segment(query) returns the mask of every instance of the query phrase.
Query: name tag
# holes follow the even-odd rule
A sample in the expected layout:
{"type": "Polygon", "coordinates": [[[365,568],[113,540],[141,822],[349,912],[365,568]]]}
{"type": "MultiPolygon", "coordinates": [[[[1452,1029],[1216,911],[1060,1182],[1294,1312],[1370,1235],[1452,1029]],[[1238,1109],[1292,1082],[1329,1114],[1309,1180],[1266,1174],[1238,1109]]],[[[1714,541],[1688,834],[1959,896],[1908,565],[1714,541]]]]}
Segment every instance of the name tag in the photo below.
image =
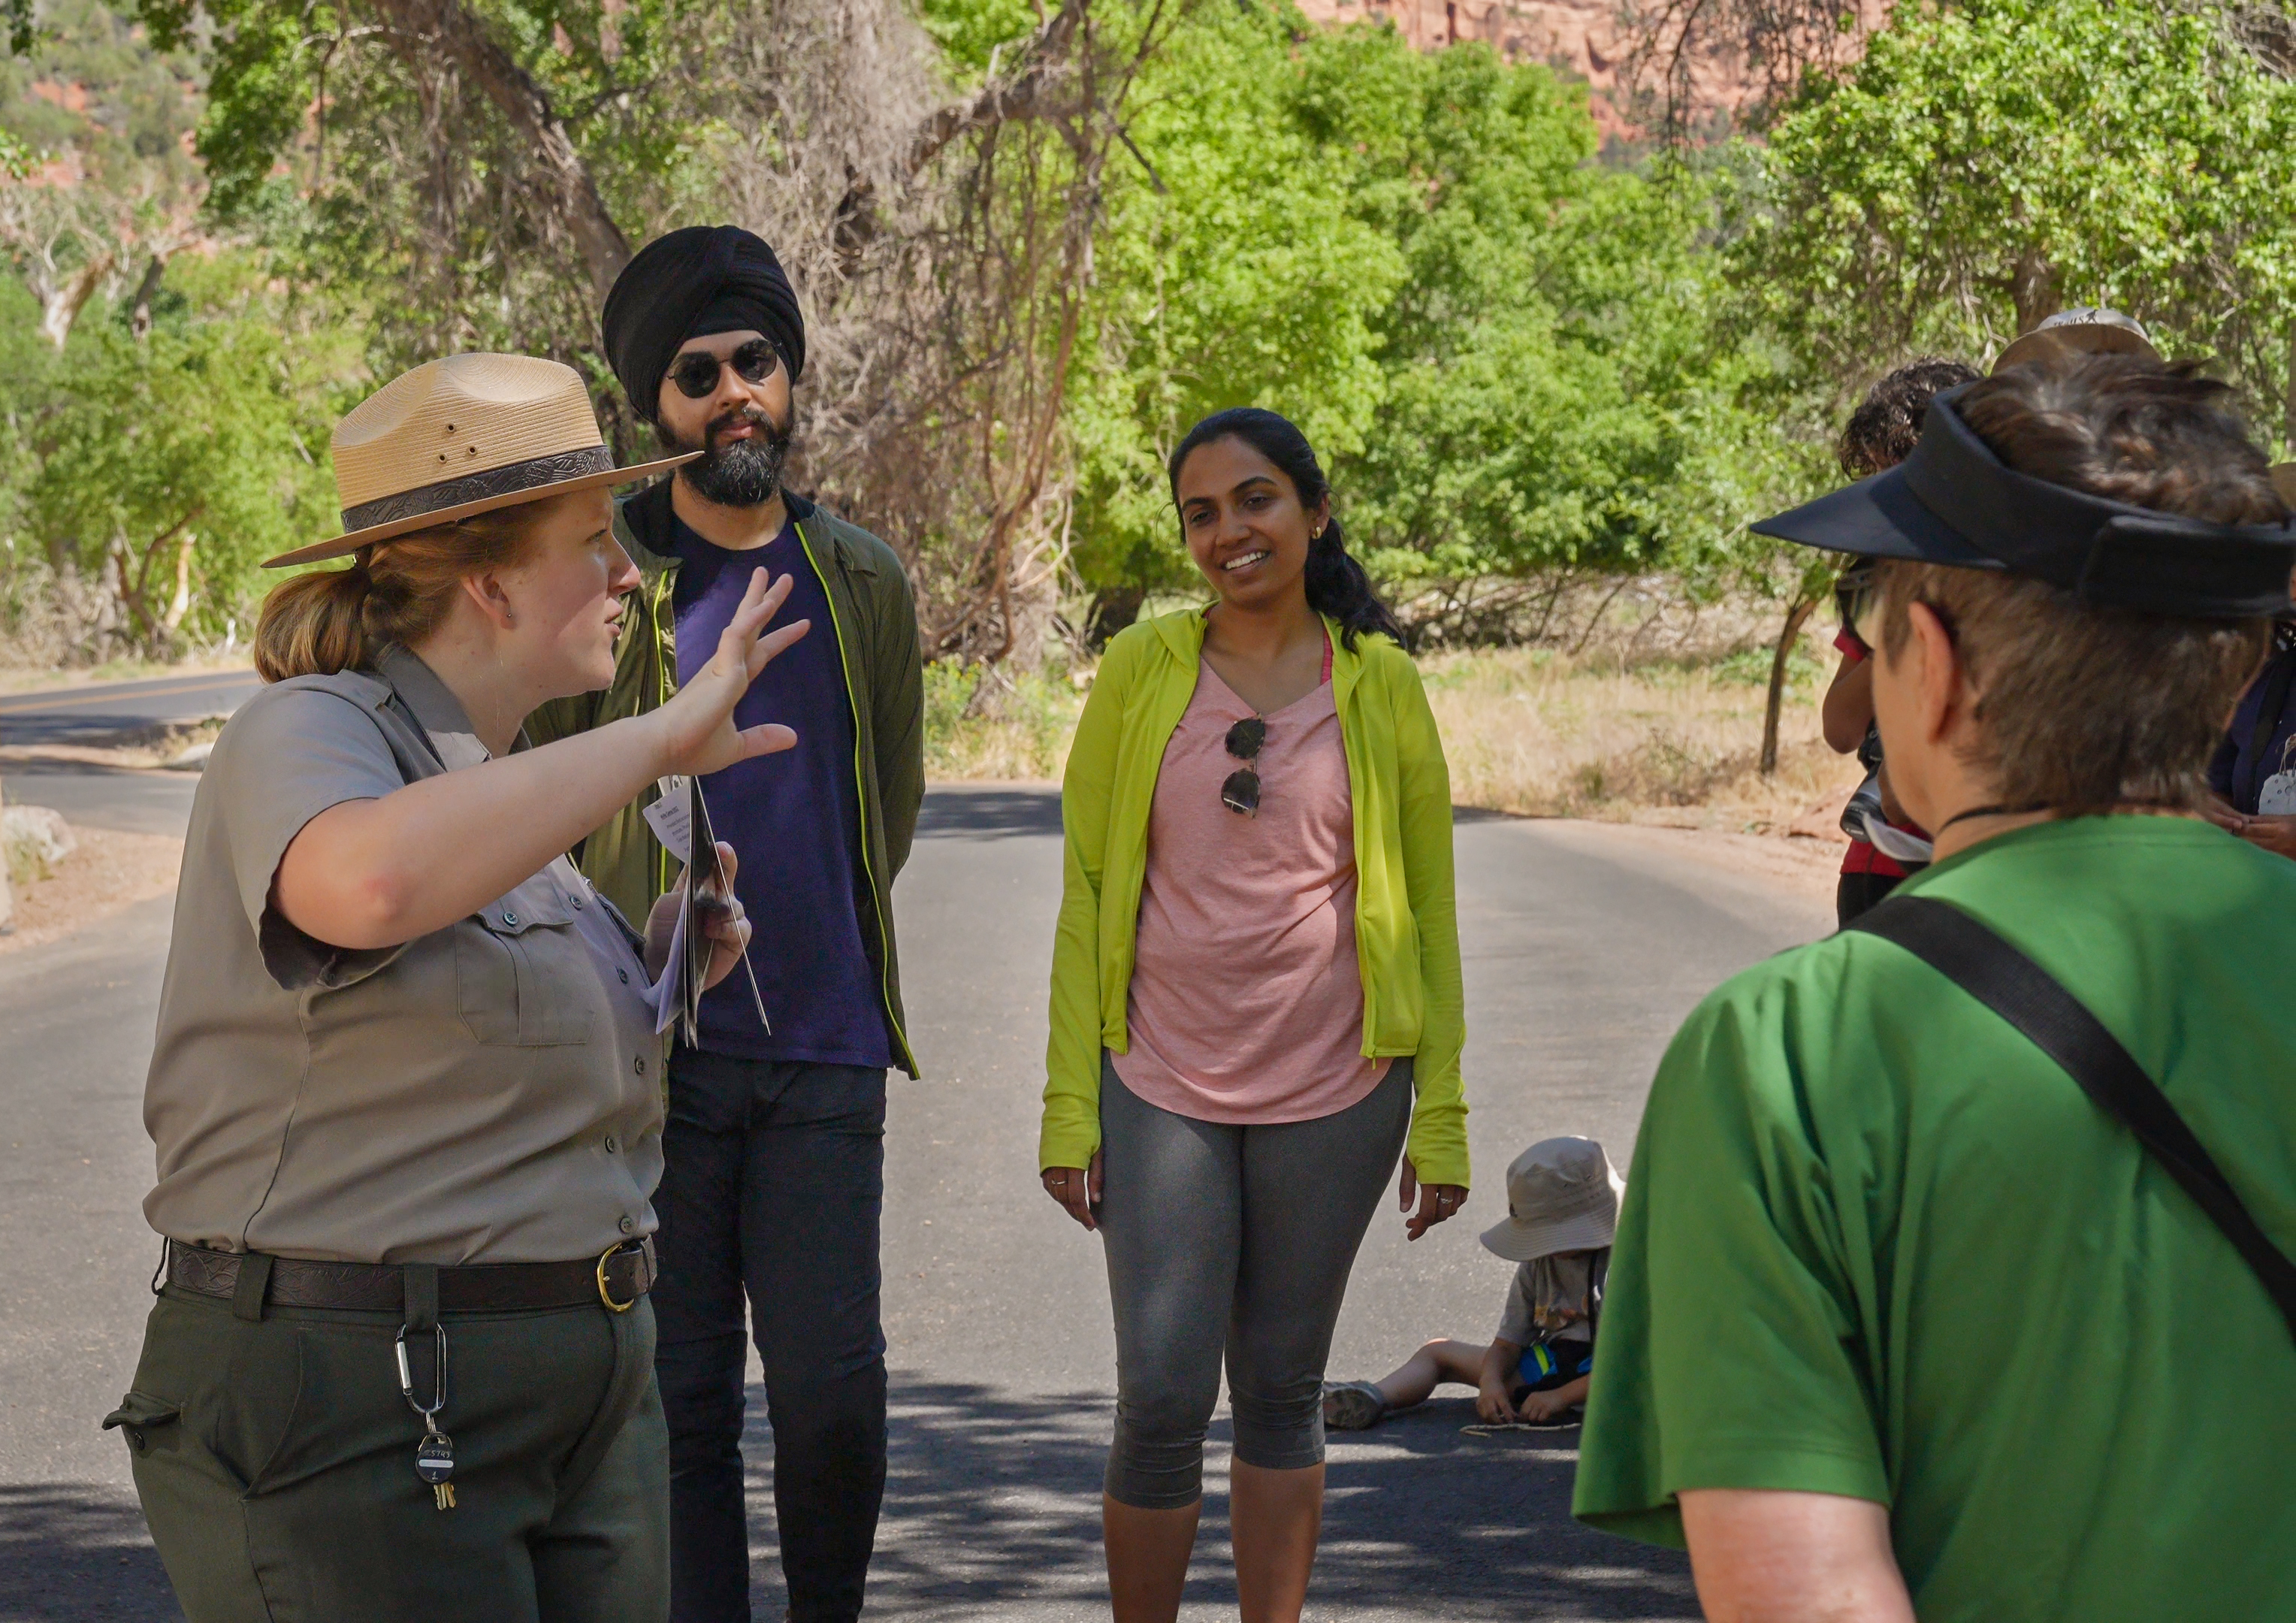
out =
{"type": "Polygon", "coordinates": [[[690,861],[692,839],[690,809],[684,776],[676,776],[660,779],[661,797],[641,813],[659,840],[675,861],[683,865],[690,861]]]}
{"type": "Polygon", "coordinates": [[[2258,813],[2264,816],[2281,816],[2296,815],[2296,770],[2284,770],[2267,778],[2259,789],[2258,813]]]}

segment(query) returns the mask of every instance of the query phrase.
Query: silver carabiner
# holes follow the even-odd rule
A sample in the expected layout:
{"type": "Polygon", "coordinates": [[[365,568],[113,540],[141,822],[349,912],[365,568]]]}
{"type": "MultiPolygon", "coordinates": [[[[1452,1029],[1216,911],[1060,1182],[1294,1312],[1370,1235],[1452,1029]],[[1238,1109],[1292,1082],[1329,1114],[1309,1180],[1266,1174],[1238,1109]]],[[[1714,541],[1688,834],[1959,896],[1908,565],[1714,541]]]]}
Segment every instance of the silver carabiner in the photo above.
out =
{"type": "Polygon", "coordinates": [[[447,1336],[443,1324],[434,1325],[437,1364],[432,1403],[426,1407],[416,1399],[406,1346],[406,1326],[403,1324],[398,1327],[395,1345],[398,1376],[403,1396],[409,1406],[431,1430],[436,1430],[434,1417],[445,1406],[447,1399],[447,1336]]]}

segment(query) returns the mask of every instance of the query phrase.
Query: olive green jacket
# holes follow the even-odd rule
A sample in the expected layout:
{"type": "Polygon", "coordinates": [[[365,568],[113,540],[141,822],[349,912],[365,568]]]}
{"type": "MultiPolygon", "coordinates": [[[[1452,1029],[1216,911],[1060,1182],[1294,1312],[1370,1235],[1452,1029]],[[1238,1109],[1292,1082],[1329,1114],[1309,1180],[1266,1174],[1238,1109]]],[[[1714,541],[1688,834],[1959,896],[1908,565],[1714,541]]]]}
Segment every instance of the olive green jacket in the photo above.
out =
{"type": "MultiPolygon", "coordinates": [[[[922,664],[912,593],[896,554],[882,540],[792,494],[785,498],[802,547],[828,598],[853,715],[863,857],[873,910],[862,919],[865,945],[879,980],[893,1050],[908,1075],[919,1073],[907,1039],[899,990],[890,887],[908,857],[924,789],[922,664]]],[[[677,683],[671,594],[680,561],[669,553],[670,482],[665,480],[617,503],[616,533],[644,576],[627,604],[612,684],[604,691],[554,701],[527,719],[527,734],[536,745],[656,708],[674,693],[677,683]]],[[[632,920],[642,920],[673,879],[669,860],[641,814],[659,795],[651,786],[583,843],[579,865],[584,874],[632,920]]]]}
{"type": "MultiPolygon", "coordinates": [[[[1365,633],[1352,650],[1331,621],[1333,691],[1349,772],[1357,880],[1355,930],[1364,1004],[1362,1053],[1367,1058],[1413,1055],[1415,1100],[1406,1150],[1421,1182],[1466,1186],[1471,1182],[1461,1066],[1464,1033],[1462,965],[1456,929],[1451,796],[1443,745],[1414,661],[1387,636],[1365,633]]],[[[1203,610],[1191,608],[1132,626],[1108,644],[1076,732],[1063,782],[1064,883],[1053,957],[1047,1071],[1040,1138],[1040,1167],[1084,1168],[1100,1145],[1101,1052],[1128,1053],[1128,998],[1153,797],[1166,748],[1196,688],[1204,631],[1203,610]]],[[[1235,972],[1235,966],[1211,965],[1207,975],[1235,972]]]]}

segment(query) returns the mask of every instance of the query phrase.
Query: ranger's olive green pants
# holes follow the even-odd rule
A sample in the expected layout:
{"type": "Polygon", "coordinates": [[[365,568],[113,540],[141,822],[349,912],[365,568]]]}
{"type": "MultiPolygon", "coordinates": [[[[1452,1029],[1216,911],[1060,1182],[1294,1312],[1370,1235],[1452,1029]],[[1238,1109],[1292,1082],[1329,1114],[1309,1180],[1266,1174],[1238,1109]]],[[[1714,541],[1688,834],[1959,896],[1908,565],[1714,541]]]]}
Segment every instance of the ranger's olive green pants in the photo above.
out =
{"type": "MultiPolygon", "coordinates": [[[[233,1305],[168,1287],[154,1305],[133,1389],[107,1423],[125,1431],[143,1510],[189,1623],[654,1623],[668,1617],[668,1442],[653,1374],[654,1328],[650,1303],[615,1316],[602,1306],[531,1313],[447,1314],[447,1399],[438,1423],[454,1442],[455,1507],[441,1511],[414,1468],[423,1425],[402,1398],[393,1347],[399,1315],[270,1307],[258,1321],[235,1316],[233,1305]]],[[[430,1398],[432,1336],[407,1336],[418,1394],[430,1398]]]]}

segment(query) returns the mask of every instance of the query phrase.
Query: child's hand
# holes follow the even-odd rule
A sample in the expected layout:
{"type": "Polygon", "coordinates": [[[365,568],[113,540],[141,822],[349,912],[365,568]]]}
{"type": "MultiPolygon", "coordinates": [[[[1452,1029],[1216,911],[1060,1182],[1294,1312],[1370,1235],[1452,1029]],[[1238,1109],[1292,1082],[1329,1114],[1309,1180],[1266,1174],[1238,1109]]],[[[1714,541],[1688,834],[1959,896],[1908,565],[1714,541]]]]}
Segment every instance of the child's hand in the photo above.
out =
{"type": "Polygon", "coordinates": [[[1585,1403],[1589,1390],[1589,1376],[1583,1375],[1559,1387],[1527,1394],[1520,1406],[1521,1417],[1528,1422],[1538,1422],[1548,1420],[1576,1405],[1585,1403]]]}
{"type": "Polygon", "coordinates": [[[1535,1422],[1546,1421],[1569,1406],[1561,1389],[1528,1393],[1520,1406],[1521,1416],[1524,1421],[1535,1422]]]}
{"type": "Polygon", "coordinates": [[[1504,1382],[1495,1382],[1486,1380],[1480,1382],[1477,1406],[1478,1416],[1485,1422],[1495,1424],[1511,1422],[1518,1418],[1517,1413],[1509,1401],[1507,1389],[1504,1382]]]}

